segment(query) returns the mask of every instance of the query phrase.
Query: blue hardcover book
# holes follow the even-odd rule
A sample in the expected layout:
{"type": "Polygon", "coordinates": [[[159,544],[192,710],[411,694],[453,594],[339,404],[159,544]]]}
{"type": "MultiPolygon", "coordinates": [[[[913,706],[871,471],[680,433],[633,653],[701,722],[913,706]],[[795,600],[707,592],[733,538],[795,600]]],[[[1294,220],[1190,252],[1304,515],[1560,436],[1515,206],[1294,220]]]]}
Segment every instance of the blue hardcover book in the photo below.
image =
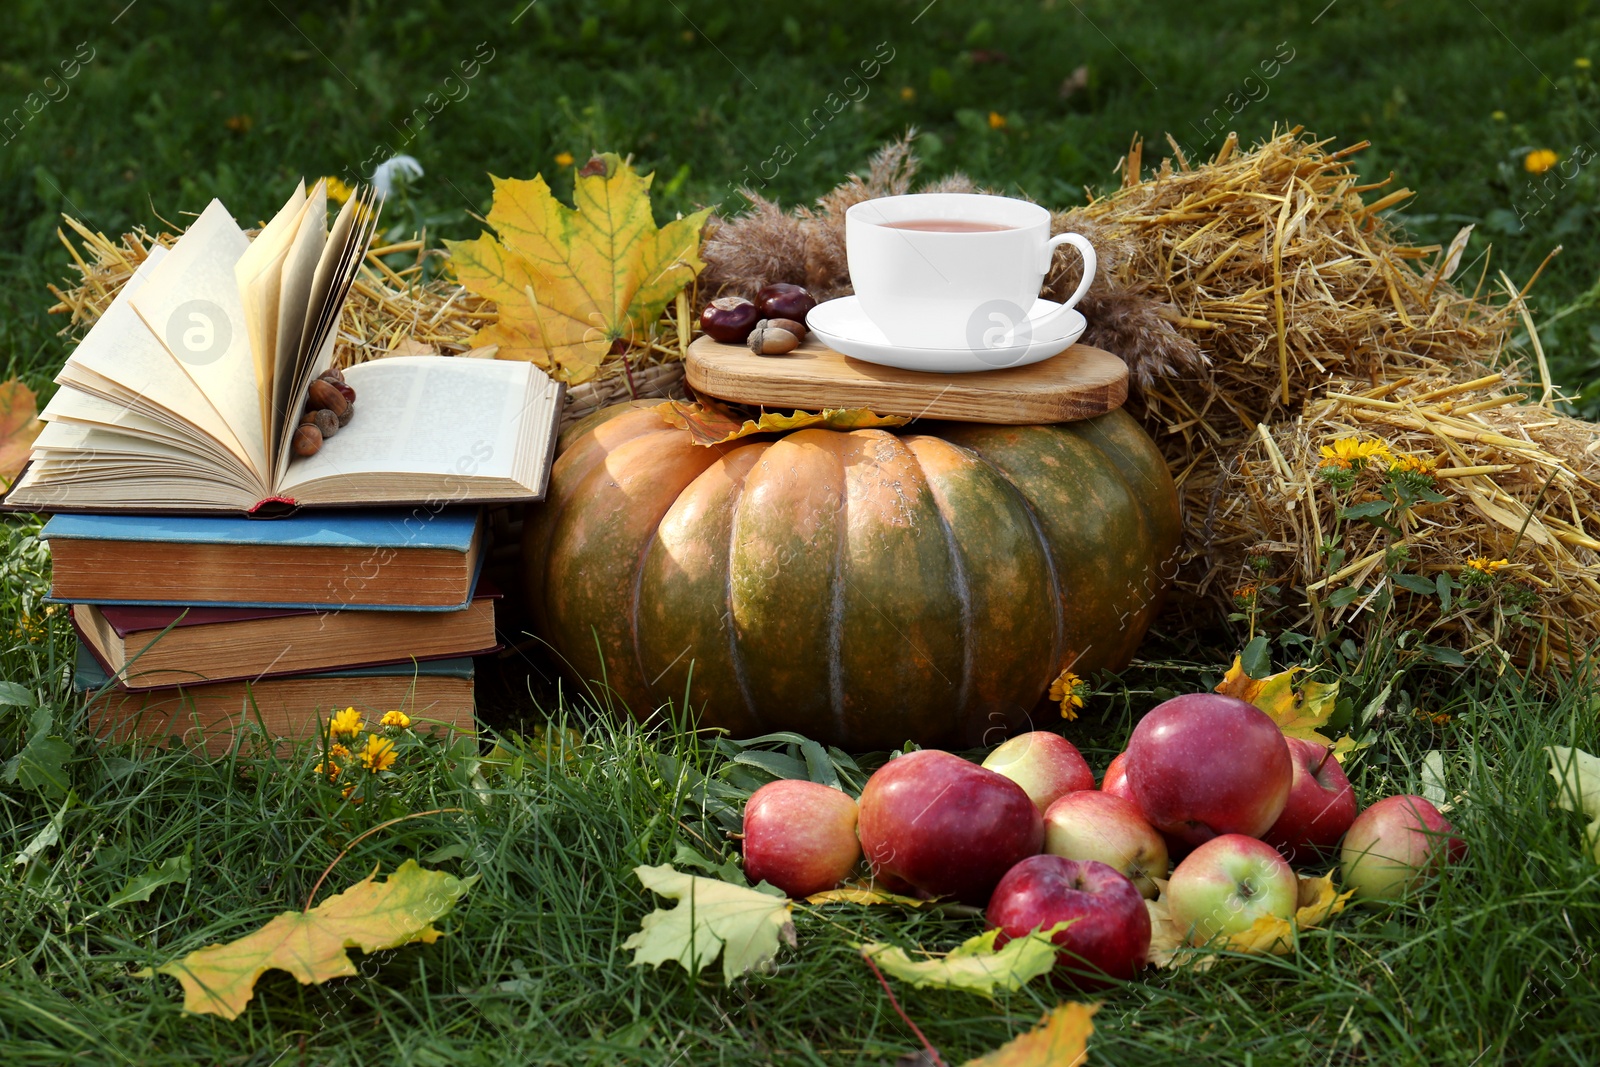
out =
{"type": "Polygon", "coordinates": [[[228,606],[233,607],[444,611],[464,609],[470,602],[483,554],[483,522],[477,508],[415,509],[303,512],[273,521],[214,516],[56,515],[47,522],[40,536],[50,544],[53,561],[52,599],[76,603],[228,606]]]}
{"type": "Polygon", "coordinates": [[[238,731],[253,722],[271,738],[320,739],[332,716],[350,706],[361,712],[368,729],[378,729],[381,716],[389,710],[403,711],[411,721],[410,729],[474,733],[474,661],[465,658],[430,661],[242,681],[219,682],[157,690],[128,691],[115,684],[80,641],[73,681],[75,690],[89,695],[90,725],[99,735],[124,740],[136,735],[156,738],[178,735],[203,746],[213,755],[225,754],[238,731]]]}

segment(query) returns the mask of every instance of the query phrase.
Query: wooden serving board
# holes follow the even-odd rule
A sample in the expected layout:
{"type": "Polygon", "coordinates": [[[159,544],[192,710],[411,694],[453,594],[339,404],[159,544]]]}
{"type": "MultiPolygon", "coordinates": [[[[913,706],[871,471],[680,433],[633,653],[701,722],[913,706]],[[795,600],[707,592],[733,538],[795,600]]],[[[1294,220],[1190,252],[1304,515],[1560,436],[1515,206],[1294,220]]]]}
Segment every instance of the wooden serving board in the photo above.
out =
{"type": "Polygon", "coordinates": [[[925,373],[883,366],[844,356],[812,338],[785,356],[758,356],[742,345],[723,344],[704,335],[689,346],[685,376],[695,390],[723,400],[774,407],[787,406],[810,410],[864,407],[880,414],[1006,424],[1039,424],[1087,419],[1121,407],[1127,396],[1127,367],[1119,357],[1079,343],[1048,359],[1019,368],[952,374],[925,373]]]}

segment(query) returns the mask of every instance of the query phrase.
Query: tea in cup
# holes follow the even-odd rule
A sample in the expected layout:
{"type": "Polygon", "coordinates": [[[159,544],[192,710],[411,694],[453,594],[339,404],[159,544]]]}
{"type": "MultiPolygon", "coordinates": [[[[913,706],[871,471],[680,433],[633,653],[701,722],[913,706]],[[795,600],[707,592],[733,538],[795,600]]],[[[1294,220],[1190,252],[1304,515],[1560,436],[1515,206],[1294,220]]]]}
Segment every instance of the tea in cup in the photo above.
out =
{"type": "Polygon", "coordinates": [[[851,280],[862,310],[891,344],[907,347],[984,351],[1018,346],[1067,328],[1068,311],[1082,298],[1094,276],[1097,261],[1092,245],[1079,234],[1050,235],[1051,213],[1039,205],[1017,199],[986,194],[932,193],[892,196],[860,202],[846,211],[846,245],[851,280]],[[1083,277],[1071,298],[1058,308],[1030,320],[1056,246],[1071,243],[1083,256],[1083,277]]]}

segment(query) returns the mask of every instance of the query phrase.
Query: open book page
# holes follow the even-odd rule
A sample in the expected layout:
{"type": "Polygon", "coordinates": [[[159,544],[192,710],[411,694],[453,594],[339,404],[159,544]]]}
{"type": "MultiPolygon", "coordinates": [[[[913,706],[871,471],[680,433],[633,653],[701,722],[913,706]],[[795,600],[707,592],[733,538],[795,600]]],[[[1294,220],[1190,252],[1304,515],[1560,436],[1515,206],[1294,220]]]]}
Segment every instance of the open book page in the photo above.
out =
{"type": "Polygon", "coordinates": [[[62,386],[40,417],[49,422],[71,402],[74,388],[109,404],[171,424],[188,426],[195,433],[215,441],[219,464],[226,464],[225,456],[232,455],[243,470],[247,451],[227,423],[130,306],[163,262],[168,250],[157,246],[78,345],[56,379],[62,386]]]}
{"type": "Polygon", "coordinates": [[[298,421],[298,411],[289,410],[297,398],[293,392],[297,371],[302,359],[301,346],[304,336],[312,285],[320,259],[326,249],[328,234],[326,180],[319,180],[311,193],[297,233],[283,261],[275,350],[272,363],[271,389],[262,398],[269,407],[268,439],[273,445],[275,458],[281,441],[285,440],[284,427],[298,421]]]}
{"type": "Polygon", "coordinates": [[[289,200],[251,242],[234,267],[234,278],[239,291],[260,401],[260,419],[264,437],[269,433],[271,422],[271,393],[274,371],[273,355],[277,341],[282,265],[306,216],[307,200],[303,179],[289,200]]]}
{"type": "Polygon", "coordinates": [[[297,358],[284,401],[286,416],[279,432],[273,483],[280,485],[293,458],[290,445],[298,419],[287,414],[291,410],[298,414],[298,408],[312,380],[331,366],[338,325],[346,297],[363,260],[377,221],[379,207],[374,205],[372,190],[366,186],[348,199],[336,220],[320,258],[312,281],[305,324],[297,358]]]}
{"type": "Polygon", "coordinates": [[[260,421],[260,397],[234,267],[250,243],[220,201],[213,200],[157,266],[144,288],[130,298],[130,303],[153,335],[167,348],[175,365],[197,385],[243,447],[246,460],[263,483],[271,476],[266,443],[260,421]]]}
{"type": "Polygon", "coordinates": [[[303,503],[387,499],[410,501],[431,498],[468,500],[500,498],[534,492],[517,487],[528,480],[528,453],[548,449],[556,392],[544,373],[529,363],[423,356],[380,359],[349,368],[344,375],[357,394],[358,413],[352,422],[325,443],[319,454],[293,461],[281,489],[303,503]]]}
{"type": "Polygon", "coordinates": [[[168,442],[219,458],[227,453],[219,453],[216,442],[189,425],[153,409],[138,410],[125,404],[114,403],[99,396],[74,387],[60,389],[52,399],[47,412],[40,414],[47,426],[54,422],[116,430],[168,442]]]}

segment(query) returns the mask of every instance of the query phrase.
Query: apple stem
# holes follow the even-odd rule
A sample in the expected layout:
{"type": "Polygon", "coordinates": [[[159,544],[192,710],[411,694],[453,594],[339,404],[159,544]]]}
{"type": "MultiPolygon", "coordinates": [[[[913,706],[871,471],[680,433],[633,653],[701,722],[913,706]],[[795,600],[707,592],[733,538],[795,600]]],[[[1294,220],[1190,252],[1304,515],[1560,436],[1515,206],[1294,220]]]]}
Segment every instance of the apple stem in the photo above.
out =
{"type": "Polygon", "coordinates": [[[921,1043],[936,1067],[946,1067],[939,1053],[917,1025],[900,1006],[889,984],[871,956],[863,950],[861,955],[873,972],[886,994],[892,1007],[921,1043]]]}

